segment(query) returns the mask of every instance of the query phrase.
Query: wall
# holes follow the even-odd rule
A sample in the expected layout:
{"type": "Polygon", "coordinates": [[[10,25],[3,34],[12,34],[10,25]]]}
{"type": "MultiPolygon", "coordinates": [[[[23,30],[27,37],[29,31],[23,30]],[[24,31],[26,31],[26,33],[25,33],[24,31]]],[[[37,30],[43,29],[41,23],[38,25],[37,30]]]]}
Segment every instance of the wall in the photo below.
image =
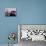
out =
{"type": "MultiPolygon", "coordinates": [[[[16,34],[18,30],[17,29],[17,24],[46,24],[46,0],[0,0],[0,44],[5,44],[6,43],[7,45],[8,41],[7,37],[9,33],[10,32],[16,32],[16,34]],[[5,17],[4,9],[9,7],[13,7],[17,8],[17,16],[15,17],[5,17]]],[[[17,40],[16,41],[17,43],[17,40]]]]}

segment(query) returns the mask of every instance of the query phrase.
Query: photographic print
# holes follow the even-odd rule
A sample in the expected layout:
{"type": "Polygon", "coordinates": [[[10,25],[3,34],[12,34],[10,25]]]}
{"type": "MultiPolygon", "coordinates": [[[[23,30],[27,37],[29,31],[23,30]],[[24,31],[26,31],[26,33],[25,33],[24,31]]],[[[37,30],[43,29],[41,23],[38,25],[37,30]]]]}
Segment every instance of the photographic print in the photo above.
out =
{"type": "Polygon", "coordinates": [[[5,16],[16,16],[16,8],[5,8],[5,16]]]}
{"type": "MultiPolygon", "coordinates": [[[[37,41],[46,41],[46,25],[28,25],[24,24],[26,25],[20,25],[18,26],[22,29],[18,31],[21,31],[20,32],[20,41],[22,40],[26,40],[37,41]]],[[[18,33],[19,33],[19,32],[18,32],[18,33]]]]}

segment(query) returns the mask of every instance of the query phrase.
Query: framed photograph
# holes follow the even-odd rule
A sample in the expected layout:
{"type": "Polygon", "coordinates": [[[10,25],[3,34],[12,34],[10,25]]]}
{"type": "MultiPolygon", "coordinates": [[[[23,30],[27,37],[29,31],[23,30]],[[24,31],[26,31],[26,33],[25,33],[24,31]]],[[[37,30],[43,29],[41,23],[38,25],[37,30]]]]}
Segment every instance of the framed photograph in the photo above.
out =
{"type": "Polygon", "coordinates": [[[18,26],[18,33],[19,43],[21,40],[25,40],[38,41],[46,41],[46,25],[42,24],[44,25],[38,25],[34,24],[36,25],[31,24],[33,25],[29,24],[21,24],[19,25],[18,26]]]}
{"type": "Polygon", "coordinates": [[[16,8],[5,8],[5,16],[16,16],[16,8]]]}

